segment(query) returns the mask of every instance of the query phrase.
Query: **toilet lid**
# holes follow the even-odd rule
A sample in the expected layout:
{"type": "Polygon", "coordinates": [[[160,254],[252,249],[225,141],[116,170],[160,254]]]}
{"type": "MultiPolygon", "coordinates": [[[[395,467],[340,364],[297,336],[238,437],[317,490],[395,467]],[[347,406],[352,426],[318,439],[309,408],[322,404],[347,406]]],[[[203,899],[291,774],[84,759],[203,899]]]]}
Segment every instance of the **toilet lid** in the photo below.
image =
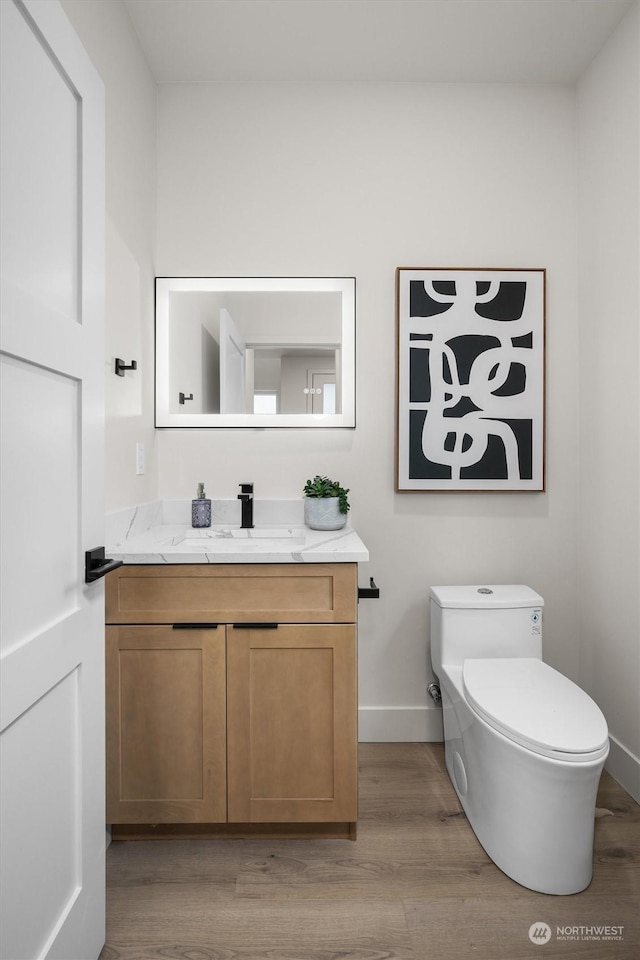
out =
{"type": "Polygon", "coordinates": [[[537,753],[565,760],[585,761],[592,758],[586,755],[602,752],[608,745],[608,731],[605,718],[596,703],[577,685],[542,661],[534,658],[516,659],[467,659],[463,666],[463,683],[468,701],[476,712],[492,726],[511,739],[537,753]]]}

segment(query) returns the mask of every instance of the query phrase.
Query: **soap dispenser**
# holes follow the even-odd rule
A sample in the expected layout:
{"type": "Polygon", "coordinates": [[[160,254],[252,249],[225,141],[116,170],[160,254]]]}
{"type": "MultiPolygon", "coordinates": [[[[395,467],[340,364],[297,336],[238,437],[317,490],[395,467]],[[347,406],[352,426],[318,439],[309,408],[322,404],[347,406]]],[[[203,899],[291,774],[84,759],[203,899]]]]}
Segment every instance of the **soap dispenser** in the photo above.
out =
{"type": "Polygon", "coordinates": [[[205,497],[204,483],[198,483],[197,499],[192,500],[192,527],[196,528],[211,527],[211,500],[205,497]]]}

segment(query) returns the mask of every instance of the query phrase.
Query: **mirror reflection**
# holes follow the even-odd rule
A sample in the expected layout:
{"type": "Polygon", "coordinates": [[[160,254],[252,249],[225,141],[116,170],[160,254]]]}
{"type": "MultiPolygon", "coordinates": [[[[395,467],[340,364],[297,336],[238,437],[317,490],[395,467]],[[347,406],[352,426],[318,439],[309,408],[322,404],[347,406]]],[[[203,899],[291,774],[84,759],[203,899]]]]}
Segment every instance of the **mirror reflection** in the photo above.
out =
{"type": "Polygon", "coordinates": [[[354,370],[355,362],[355,278],[156,278],[156,426],[355,426],[354,370]]]}

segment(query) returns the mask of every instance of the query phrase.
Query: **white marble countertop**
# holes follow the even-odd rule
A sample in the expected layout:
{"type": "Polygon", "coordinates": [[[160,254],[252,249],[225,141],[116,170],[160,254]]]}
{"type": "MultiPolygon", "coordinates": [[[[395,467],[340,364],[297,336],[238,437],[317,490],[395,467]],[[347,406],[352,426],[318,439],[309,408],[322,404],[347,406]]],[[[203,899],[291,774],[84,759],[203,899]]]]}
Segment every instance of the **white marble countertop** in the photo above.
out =
{"type": "Polygon", "coordinates": [[[244,563],[312,563],[365,562],[369,560],[368,550],[354,530],[348,525],[341,530],[325,531],[312,530],[303,524],[303,501],[256,501],[254,506],[256,526],[251,529],[240,529],[239,504],[235,501],[212,501],[212,526],[207,528],[192,528],[190,524],[190,501],[159,501],[107,515],[106,556],[130,564],[244,563]]]}

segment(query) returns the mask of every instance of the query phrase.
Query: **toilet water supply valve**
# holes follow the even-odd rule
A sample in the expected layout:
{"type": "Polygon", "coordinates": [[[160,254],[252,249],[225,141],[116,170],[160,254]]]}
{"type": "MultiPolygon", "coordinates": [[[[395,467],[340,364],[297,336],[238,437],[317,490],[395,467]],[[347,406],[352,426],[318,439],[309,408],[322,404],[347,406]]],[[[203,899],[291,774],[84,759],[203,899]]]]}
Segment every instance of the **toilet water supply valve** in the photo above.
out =
{"type": "Polygon", "coordinates": [[[435,682],[431,682],[427,687],[427,692],[432,698],[436,704],[441,704],[441,692],[439,684],[435,682]]]}

